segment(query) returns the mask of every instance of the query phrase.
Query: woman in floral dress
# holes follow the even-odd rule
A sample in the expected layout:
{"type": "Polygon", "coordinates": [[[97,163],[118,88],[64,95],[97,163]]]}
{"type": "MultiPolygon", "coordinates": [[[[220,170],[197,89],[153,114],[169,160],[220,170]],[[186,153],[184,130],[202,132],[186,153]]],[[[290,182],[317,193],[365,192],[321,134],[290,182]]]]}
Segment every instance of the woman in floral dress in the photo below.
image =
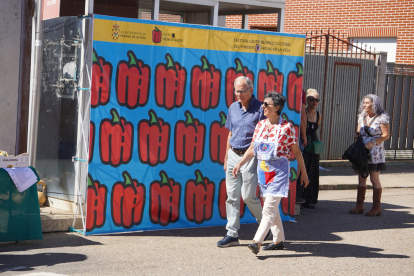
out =
{"type": "Polygon", "coordinates": [[[258,174],[258,179],[261,195],[265,200],[262,213],[262,219],[253,241],[248,247],[256,254],[259,252],[261,245],[270,229],[273,235],[273,242],[263,248],[263,250],[274,250],[283,249],[284,233],[279,211],[279,205],[282,197],[288,197],[289,187],[289,181],[290,163],[288,159],[292,151],[297,158],[298,164],[298,171],[302,171],[302,180],[306,187],[308,184],[308,179],[303,159],[298,146],[298,140],[295,134],[295,130],[292,124],[284,120],[280,116],[284,106],[286,99],[283,95],[273,92],[266,94],[262,105],[264,114],[268,118],[259,122],[256,126],[251,145],[245,153],[243,157],[233,169],[233,176],[236,177],[241,166],[256,156],[258,160],[257,170],[258,174]]]}
{"type": "MultiPolygon", "coordinates": [[[[369,149],[372,157],[368,165],[368,169],[370,176],[371,183],[373,184],[373,205],[371,210],[365,214],[367,216],[381,216],[380,202],[382,193],[382,189],[379,177],[381,171],[386,171],[385,158],[384,141],[389,138],[389,117],[382,105],[380,98],[372,94],[368,94],[362,101],[360,107],[360,113],[358,117],[358,130],[361,135],[366,148],[369,149]]],[[[357,202],[356,207],[348,212],[351,214],[364,214],[364,204],[367,178],[362,178],[360,174],[359,174],[357,194],[357,202]]]]}

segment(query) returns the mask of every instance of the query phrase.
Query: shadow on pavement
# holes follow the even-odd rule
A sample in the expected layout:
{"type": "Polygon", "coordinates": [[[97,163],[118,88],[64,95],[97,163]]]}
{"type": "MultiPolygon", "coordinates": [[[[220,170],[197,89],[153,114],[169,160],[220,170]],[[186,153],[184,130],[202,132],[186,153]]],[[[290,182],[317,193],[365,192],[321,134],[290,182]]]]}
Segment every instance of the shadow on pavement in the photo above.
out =
{"type": "MultiPolygon", "coordinates": [[[[409,213],[412,208],[404,206],[389,204],[381,204],[382,216],[378,217],[367,217],[364,215],[352,215],[348,214],[349,210],[354,208],[355,201],[320,200],[315,210],[301,209],[301,216],[296,217],[296,223],[288,222],[283,222],[287,243],[286,249],[300,253],[300,256],[347,257],[374,258],[409,258],[408,256],[391,254],[382,254],[383,249],[361,246],[357,244],[331,243],[343,240],[337,233],[377,230],[414,228],[414,215],[409,213]]],[[[192,228],[183,229],[139,232],[134,233],[114,234],[118,236],[142,236],[187,237],[217,237],[217,241],[223,237],[226,233],[225,226],[192,228]]],[[[241,247],[247,246],[253,237],[257,229],[257,224],[243,224],[240,229],[239,236],[241,247]]],[[[275,258],[299,257],[293,253],[292,255],[283,255],[261,256],[258,259],[275,258]]],[[[365,205],[366,211],[370,210],[372,203],[368,202],[365,205]]]]}
{"type": "MultiPolygon", "coordinates": [[[[94,245],[101,245],[101,243],[89,240],[77,234],[71,233],[73,234],[58,232],[43,234],[43,240],[33,240],[14,242],[8,242],[0,243],[0,253],[7,252],[23,251],[37,249],[53,248],[66,247],[74,247],[94,245]]],[[[5,255],[1,255],[0,264],[2,263],[2,260],[5,255]]]]}
{"type": "MultiPolygon", "coordinates": [[[[376,258],[409,258],[409,256],[392,254],[384,254],[380,253],[385,249],[361,246],[356,244],[332,243],[332,241],[341,241],[342,239],[337,233],[377,230],[414,228],[414,215],[409,213],[410,207],[388,204],[381,204],[382,216],[378,217],[367,217],[364,215],[351,215],[347,213],[355,206],[355,201],[330,201],[324,200],[317,203],[317,208],[313,210],[305,209],[301,209],[301,216],[296,217],[297,223],[284,222],[285,235],[287,239],[285,248],[296,253],[304,253],[299,256],[315,256],[336,258],[337,257],[376,258]]],[[[258,259],[264,260],[268,258],[281,258],[298,257],[298,254],[286,255],[258,256],[258,259]]],[[[370,210],[372,203],[365,203],[366,212],[370,210]]],[[[379,240],[386,237],[378,237],[379,240]]]]}
{"type": "MultiPolygon", "coordinates": [[[[403,209],[410,209],[410,207],[388,204],[381,204],[382,216],[378,217],[367,217],[364,215],[352,215],[348,214],[349,210],[354,208],[355,201],[332,201],[322,200],[316,205],[316,209],[312,210],[306,209],[301,209],[301,215],[296,217],[296,223],[288,222],[283,222],[286,240],[307,241],[338,241],[342,240],[339,236],[333,233],[348,232],[353,232],[371,230],[414,228],[414,215],[403,209]]],[[[218,226],[176,229],[170,229],[139,232],[108,234],[101,236],[134,236],[193,237],[213,237],[222,238],[226,233],[225,225],[218,226]]],[[[258,225],[254,223],[252,224],[242,224],[239,231],[239,239],[244,240],[252,240],[258,225]]],[[[370,210],[372,203],[365,203],[366,212],[370,210]]]]}
{"type": "MultiPolygon", "coordinates": [[[[288,240],[303,241],[341,241],[340,237],[333,233],[350,232],[354,232],[372,230],[399,229],[410,228],[414,228],[414,215],[403,209],[411,209],[408,207],[389,204],[381,204],[382,216],[378,217],[367,217],[364,215],[352,215],[348,213],[350,209],[354,208],[355,202],[341,201],[325,201],[319,201],[314,210],[304,209],[301,210],[301,216],[296,217],[297,225],[290,223],[284,223],[285,236],[288,240]]],[[[365,203],[365,212],[369,211],[373,203],[365,203]]]]}
{"type": "Polygon", "coordinates": [[[291,243],[287,242],[285,248],[286,250],[293,251],[297,253],[304,253],[299,255],[295,254],[288,255],[284,254],[260,256],[256,257],[261,260],[265,260],[269,258],[288,258],[292,257],[296,258],[301,257],[307,257],[305,256],[313,257],[317,256],[320,257],[337,258],[344,257],[367,258],[410,258],[409,256],[392,254],[380,254],[384,250],[380,248],[375,248],[355,245],[349,244],[327,243],[314,242],[312,243],[291,243]]]}
{"type": "Polygon", "coordinates": [[[34,270],[35,267],[46,266],[53,266],[58,264],[84,261],[87,259],[86,255],[80,254],[58,253],[40,253],[42,254],[18,255],[2,255],[0,261],[0,273],[8,271],[29,271],[34,270]]]}

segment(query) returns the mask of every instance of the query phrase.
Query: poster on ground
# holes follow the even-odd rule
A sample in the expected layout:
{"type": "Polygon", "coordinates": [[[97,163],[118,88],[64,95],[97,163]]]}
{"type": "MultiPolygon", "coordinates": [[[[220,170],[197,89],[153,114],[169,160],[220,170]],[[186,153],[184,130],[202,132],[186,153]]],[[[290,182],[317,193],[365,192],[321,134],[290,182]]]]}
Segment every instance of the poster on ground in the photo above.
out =
{"type": "MultiPolygon", "coordinates": [[[[266,93],[273,90],[286,96],[287,100],[282,116],[294,124],[297,131],[300,118],[305,37],[298,35],[222,28],[206,26],[149,21],[95,15],[94,21],[89,169],[87,200],[86,234],[226,225],[226,188],[223,167],[228,131],[225,126],[228,108],[235,100],[232,83],[239,76],[247,76],[254,82],[254,94],[258,100],[262,101],[266,93]]],[[[283,200],[280,207],[283,221],[294,217],[297,172],[297,163],[292,156],[290,179],[291,183],[289,197],[283,200]]],[[[242,201],[240,214],[242,223],[252,223],[256,220],[242,201]]]]}

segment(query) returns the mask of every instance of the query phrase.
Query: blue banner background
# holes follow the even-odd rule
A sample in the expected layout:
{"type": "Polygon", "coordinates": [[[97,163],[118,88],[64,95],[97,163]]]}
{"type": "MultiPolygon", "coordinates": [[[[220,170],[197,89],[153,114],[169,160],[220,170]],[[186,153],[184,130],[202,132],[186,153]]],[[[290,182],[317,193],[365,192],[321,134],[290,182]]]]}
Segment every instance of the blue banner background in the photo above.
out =
{"type": "MultiPolygon", "coordinates": [[[[211,162],[209,154],[210,125],[215,121],[220,121],[219,113],[223,110],[227,115],[228,109],[225,103],[225,72],[230,67],[236,67],[235,59],[239,58],[245,66],[255,73],[254,86],[254,94],[256,95],[258,73],[260,69],[266,69],[266,61],[270,60],[277,69],[284,74],[283,93],[286,97],[288,72],[297,71],[296,65],[299,61],[303,65],[303,56],[287,56],[220,51],[220,49],[214,50],[205,50],[129,44],[94,41],[93,46],[99,57],[112,64],[111,96],[108,104],[91,109],[91,119],[95,124],[94,148],[92,161],[89,165],[89,172],[93,179],[107,186],[106,222],[103,226],[85,234],[93,234],[130,231],[180,228],[225,225],[227,221],[219,216],[218,201],[219,183],[225,176],[222,165],[211,162]],[[133,51],[138,59],[151,66],[151,77],[149,101],[144,107],[138,107],[132,110],[117,104],[115,82],[117,65],[119,61],[124,60],[128,61],[127,51],[133,51]],[[113,107],[117,110],[120,117],[124,117],[134,125],[132,160],[127,164],[117,167],[101,164],[99,149],[99,127],[102,120],[112,118],[110,111],[113,107]],[[119,181],[123,182],[122,172],[128,171],[132,178],[137,180],[146,186],[146,200],[143,215],[143,219],[141,223],[128,229],[115,226],[111,217],[111,190],[115,182],[119,181]],[[139,162],[137,139],[138,122],[144,119],[149,120],[148,111],[152,108],[158,116],[171,125],[171,134],[168,159],[165,163],[153,167],[139,162]],[[187,69],[187,79],[185,100],[183,106],[169,111],[156,105],[154,92],[155,70],[157,64],[166,63],[165,54],[170,53],[176,63],[177,62],[187,69]],[[149,218],[149,184],[155,180],[160,180],[160,170],[165,170],[168,176],[181,184],[181,200],[180,217],[178,221],[165,226],[152,223],[149,218]],[[189,166],[177,163],[174,157],[174,128],[178,120],[185,120],[184,113],[188,109],[194,116],[206,125],[206,137],[203,161],[189,166]],[[204,111],[194,108],[191,104],[190,92],[191,70],[194,65],[201,65],[200,59],[203,55],[207,57],[208,61],[222,72],[220,100],[217,108],[204,111]],[[215,190],[213,215],[211,219],[200,224],[188,221],[185,214],[184,198],[185,184],[190,179],[197,179],[194,173],[197,168],[203,175],[215,183],[215,190]]],[[[300,114],[291,111],[285,107],[284,111],[290,119],[299,124],[300,114]]],[[[247,209],[240,223],[253,223],[257,221],[247,209]]],[[[130,20],[134,22],[153,24],[155,22],[139,20],[130,20]]],[[[283,220],[289,220],[294,218],[281,214],[283,220]]],[[[291,167],[296,168],[297,164],[296,160],[291,162],[291,167]]],[[[206,25],[199,28],[208,29],[206,25]]]]}

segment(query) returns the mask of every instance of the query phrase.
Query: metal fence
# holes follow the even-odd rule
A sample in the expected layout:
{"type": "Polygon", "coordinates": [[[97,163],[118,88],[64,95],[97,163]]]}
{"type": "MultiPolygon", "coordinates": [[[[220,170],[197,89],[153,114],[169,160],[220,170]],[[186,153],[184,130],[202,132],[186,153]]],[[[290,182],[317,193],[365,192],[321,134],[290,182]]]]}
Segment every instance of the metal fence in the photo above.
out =
{"type": "MultiPolygon", "coordinates": [[[[390,117],[390,139],[385,142],[386,157],[396,159],[414,159],[414,148],[413,148],[414,132],[414,70],[410,73],[407,69],[402,75],[403,70],[397,69],[393,66],[391,69],[387,68],[387,72],[392,73],[386,75],[385,98],[385,108],[390,117]]],[[[413,70],[414,66],[410,66],[413,70]]]]}
{"type": "Polygon", "coordinates": [[[321,159],[341,159],[343,153],[346,149],[353,141],[353,136],[356,129],[358,109],[359,103],[366,94],[375,93],[376,85],[376,68],[375,63],[376,55],[341,38],[339,33],[331,32],[328,29],[328,33],[318,32],[307,34],[304,77],[303,89],[315,88],[318,92],[320,96],[321,102],[317,110],[322,114],[323,118],[319,129],[318,134],[325,147],[325,153],[321,155],[321,159]]]}
{"type": "Polygon", "coordinates": [[[387,63],[386,72],[387,75],[393,75],[410,76],[414,76],[414,65],[397,64],[393,63],[387,63]]]}

